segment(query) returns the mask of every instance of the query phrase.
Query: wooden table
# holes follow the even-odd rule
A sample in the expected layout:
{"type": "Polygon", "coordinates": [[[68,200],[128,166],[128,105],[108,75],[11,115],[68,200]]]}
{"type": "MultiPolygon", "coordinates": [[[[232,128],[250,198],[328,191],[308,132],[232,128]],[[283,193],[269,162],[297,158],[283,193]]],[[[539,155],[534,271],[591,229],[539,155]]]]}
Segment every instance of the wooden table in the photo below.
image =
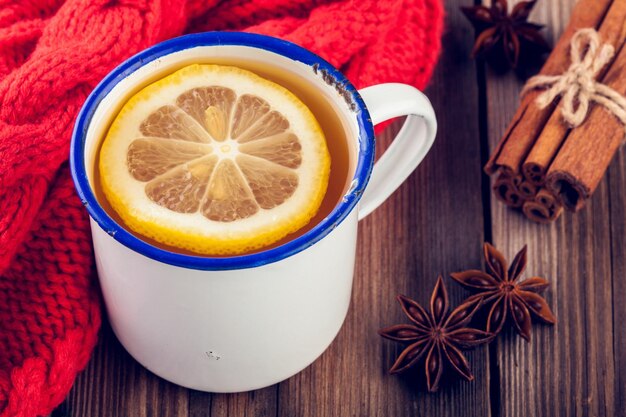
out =
{"type": "MultiPolygon", "coordinates": [[[[432,151],[408,181],[379,209],[361,223],[352,305],[344,326],[330,348],[306,370],[284,382],[255,392],[232,395],[214,395],[180,388],[148,373],[125,352],[105,324],[91,362],[78,379],[66,402],[53,413],[54,417],[219,416],[390,416],[626,416],[626,152],[622,149],[587,207],[575,215],[567,213],[551,226],[536,225],[493,199],[489,180],[480,170],[516,108],[521,82],[512,75],[497,76],[468,58],[473,41],[473,30],[459,11],[459,4],[471,4],[471,0],[446,0],[447,27],[439,66],[427,91],[438,114],[440,130],[432,151]],[[545,296],[560,321],[555,327],[534,324],[531,344],[509,331],[487,347],[483,346],[467,354],[476,379],[472,383],[457,381],[443,387],[439,394],[426,394],[424,378],[389,376],[387,371],[400,351],[400,346],[380,338],[376,332],[378,328],[405,320],[394,298],[399,292],[426,303],[438,275],[481,266],[482,241],[491,241],[510,258],[527,242],[530,251],[527,273],[546,277],[552,283],[545,296]]],[[[547,24],[546,34],[552,40],[561,33],[575,0],[541,0],[531,18],[547,24]]],[[[468,293],[447,278],[452,303],[458,303],[468,293]]],[[[383,149],[398,126],[394,126],[379,139],[383,149]]]]}

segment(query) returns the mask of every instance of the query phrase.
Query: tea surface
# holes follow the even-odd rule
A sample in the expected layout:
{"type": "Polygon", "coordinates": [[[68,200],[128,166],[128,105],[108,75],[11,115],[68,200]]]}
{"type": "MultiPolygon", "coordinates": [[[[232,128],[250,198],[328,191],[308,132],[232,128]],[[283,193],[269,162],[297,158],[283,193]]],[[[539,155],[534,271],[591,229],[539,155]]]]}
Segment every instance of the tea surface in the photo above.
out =
{"type": "MultiPolygon", "coordinates": [[[[310,109],[319,123],[326,139],[326,143],[332,160],[328,187],[317,213],[306,225],[269,246],[265,246],[259,250],[274,247],[293,239],[311,229],[316,224],[329,214],[341,199],[348,187],[348,178],[354,158],[350,154],[344,126],[327,99],[317,92],[315,87],[299,77],[265,64],[261,66],[255,63],[229,60],[218,64],[236,65],[281,85],[293,93],[310,109]]],[[[104,196],[100,174],[96,168],[95,182],[96,194],[99,200],[110,215],[118,222],[124,226],[124,222],[111,206],[104,196]]],[[[133,233],[149,243],[169,251],[190,254],[198,254],[193,252],[158,242],[142,234],[133,233]]],[[[129,227],[124,227],[129,231],[129,227]]]]}

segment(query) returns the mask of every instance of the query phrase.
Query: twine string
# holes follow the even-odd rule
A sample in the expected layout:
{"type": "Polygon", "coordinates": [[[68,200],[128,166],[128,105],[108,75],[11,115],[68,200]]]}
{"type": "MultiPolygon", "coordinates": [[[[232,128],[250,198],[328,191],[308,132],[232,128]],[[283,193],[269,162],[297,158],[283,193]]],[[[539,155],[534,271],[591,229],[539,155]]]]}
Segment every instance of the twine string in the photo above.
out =
{"type": "Polygon", "coordinates": [[[565,72],[559,75],[536,75],[528,81],[520,94],[524,95],[535,89],[547,89],[537,97],[536,103],[542,109],[548,106],[557,96],[562,96],[562,117],[573,127],[577,127],[583,123],[588,113],[590,102],[595,102],[604,106],[612,113],[626,126],[626,98],[608,86],[595,80],[598,73],[610,62],[614,55],[614,47],[609,44],[600,44],[600,34],[594,29],[587,28],[578,30],[572,37],[570,51],[571,65],[565,72]]]}

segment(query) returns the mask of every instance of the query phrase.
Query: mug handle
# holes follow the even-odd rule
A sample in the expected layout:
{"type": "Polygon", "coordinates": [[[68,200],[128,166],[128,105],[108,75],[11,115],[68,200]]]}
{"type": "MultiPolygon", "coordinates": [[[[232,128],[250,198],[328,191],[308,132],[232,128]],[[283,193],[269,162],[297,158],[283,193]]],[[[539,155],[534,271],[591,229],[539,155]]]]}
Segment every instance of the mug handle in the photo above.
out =
{"type": "Polygon", "coordinates": [[[363,219],[385,201],[407,178],[424,158],[434,142],[437,129],[437,122],[434,111],[430,102],[424,94],[412,86],[398,83],[385,83],[358,90],[370,113],[371,120],[374,125],[398,116],[408,116],[403,126],[394,139],[393,142],[375,164],[368,184],[360,202],[358,220],[363,219]]]}

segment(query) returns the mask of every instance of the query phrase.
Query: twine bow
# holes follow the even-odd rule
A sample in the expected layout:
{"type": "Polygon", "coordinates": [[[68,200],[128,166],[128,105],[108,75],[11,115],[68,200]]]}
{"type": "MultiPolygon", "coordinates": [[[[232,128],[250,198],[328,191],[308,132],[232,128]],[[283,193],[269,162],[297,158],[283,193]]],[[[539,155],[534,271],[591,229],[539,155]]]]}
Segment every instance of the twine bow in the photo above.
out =
{"type": "Polygon", "coordinates": [[[578,30],[572,38],[570,51],[571,65],[562,75],[540,75],[532,77],[521,91],[523,95],[534,89],[548,89],[535,100],[541,109],[546,107],[558,96],[562,96],[562,116],[572,127],[576,127],[583,123],[589,110],[590,101],[596,102],[606,107],[626,126],[626,98],[608,86],[596,81],[595,77],[602,68],[610,62],[614,54],[614,47],[609,44],[600,45],[600,37],[597,30],[587,28],[578,30]]]}

